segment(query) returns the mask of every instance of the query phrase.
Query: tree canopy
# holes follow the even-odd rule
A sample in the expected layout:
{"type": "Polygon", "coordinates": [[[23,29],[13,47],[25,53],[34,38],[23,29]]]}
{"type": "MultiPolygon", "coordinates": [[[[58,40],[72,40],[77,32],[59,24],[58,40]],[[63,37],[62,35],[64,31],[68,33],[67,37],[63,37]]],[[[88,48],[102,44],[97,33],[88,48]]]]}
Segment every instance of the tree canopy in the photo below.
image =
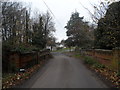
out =
{"type": "Polygon", "coordinates": [[[108,8],[106,13],[103,19],[102,17],[98,22],[98,26],[96,30],[95,31],[95,47],[98,48],[107,49],[111,49],[116,47],[120,47],[120,0],[119,2],[115,2],[108,6],[110,7],[108,8]]]}
{"type": "Polygon", "coordinates": [[[48,12],[44,14],[39,14],[34,16],[36,17],[31,17],[31,12],[29,8],[25,7],[22,6],[22,3],[18,2],[2,2],[2,34],[3,49],[13,50],[17,50],[22,48],[25,49],[29,48],[34,47],[41,49],[42,49],[46,48],[48,41],[48,40],[52,40],[53,37],[51,37],[53,32],[55,31],[54,22],[53,23],[52,18],[48,12]],[[50,38],[52,39],[49,39],[50,38]]]}
{"type": "Polygon", "coordinates": [[[91,47],[91,44],[90,44],[92,41],[92,39],[90,35],[91,32],[89,28],[90,28],[88,24],[88,22],[83,21],[84,17],[80,17],[78,12],[75,12],[74,14],[73,12],[70,18],[70,19],[65,27],[67,29],[67,33],[66,31],[68,38],[66,41],[66,44],[69,46],[75,46],[83,48],[87,48],[91,47]]]}

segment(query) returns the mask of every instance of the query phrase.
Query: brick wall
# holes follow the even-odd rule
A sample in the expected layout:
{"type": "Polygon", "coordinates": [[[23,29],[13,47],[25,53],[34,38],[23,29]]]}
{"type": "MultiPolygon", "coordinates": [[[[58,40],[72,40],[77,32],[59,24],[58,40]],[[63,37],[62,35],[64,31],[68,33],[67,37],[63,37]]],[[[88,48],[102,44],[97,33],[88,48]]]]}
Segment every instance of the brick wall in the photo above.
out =
{"type": "Polygon", "coordinates": [[[30,52],[22,53],[14,52],[10,54],[9,54],[8,58],[9,59],[7,60],[13,64],[15,64],[15,65],[17,69],[22,68],[26,68],[32,65],[40,63],[40,61],[43,61],[49,56],[50,52],[46,51],[42,51],[38,52],[30,52]]]}
{"type": "Polygon", "coordinates": [[[83,50],[84,54],[87,55],[94,57],[97,61],[105,65],[111,69],[116,70],[120,70],[120,64],[119,66],[120,60],[120,49],[107,50],[99,49],[95,49],[91,50],[83,50]]]}

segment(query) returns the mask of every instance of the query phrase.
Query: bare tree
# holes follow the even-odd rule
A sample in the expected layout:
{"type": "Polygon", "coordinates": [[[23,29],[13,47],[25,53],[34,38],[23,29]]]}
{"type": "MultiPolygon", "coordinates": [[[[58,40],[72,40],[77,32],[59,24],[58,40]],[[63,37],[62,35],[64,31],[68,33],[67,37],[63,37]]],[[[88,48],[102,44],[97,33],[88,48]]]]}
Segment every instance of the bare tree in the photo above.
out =
{"type": "Polygon", "coordinates": [[[92,4],[89,0],[90,5],[93,7],[94,11],[93,13],[87,8],[82,4],[80,3],[83,8],[87,10],[90,15],[92,20],[94,24],[97,24],[98,23],[98,19],[99,20],[105,16],[107,10],[109,5],[114,2],[119,1],[117,0],[106,0],[102,1],[100,0],[100,3],[98,4],[92,4]]]}

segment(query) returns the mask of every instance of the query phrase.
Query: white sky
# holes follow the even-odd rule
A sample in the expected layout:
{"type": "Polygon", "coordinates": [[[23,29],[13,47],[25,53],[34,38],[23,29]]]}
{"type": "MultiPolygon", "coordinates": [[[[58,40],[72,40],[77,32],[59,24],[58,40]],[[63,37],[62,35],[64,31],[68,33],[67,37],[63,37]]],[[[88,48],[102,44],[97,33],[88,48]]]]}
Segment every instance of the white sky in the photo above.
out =
{"type": "MultiPolygon", "coordinates": [[[[69,20],[72,13],[73,12],[75,12],[75,10],[79,12],[80,14],[80,16],[84,16],[85,20],[90,21],[90,19],[91,19],[89,14],[87,10],[82,7],[80,3],[90,10],[92,12],[94,11],[92,5],[91,7],[90,3],[95,4],[96,4],[101,0],[44,0],[44,1],[43,3],[43,0],[19,0],[21,1],[30,3],[32,6],[32,10],[34,11],[38,11],[42,13],[46,13],[46,12],[48,9],[45,5],[44,2],[45,2],[51,10],[55,16],[55,19],[54,17],[51,13],[52,18],[53,16],[53,21],[55,22],[55,26],[56,30],[55,34],[54,34],[57,39],[59,39],[56,41],[62,41],[60,40],[65,39],[67,38],[66,33],[66,29],[64,28],[68,20],[69,20]]],[[[13,0],[15,1],[17,0],[13,0]]]]}

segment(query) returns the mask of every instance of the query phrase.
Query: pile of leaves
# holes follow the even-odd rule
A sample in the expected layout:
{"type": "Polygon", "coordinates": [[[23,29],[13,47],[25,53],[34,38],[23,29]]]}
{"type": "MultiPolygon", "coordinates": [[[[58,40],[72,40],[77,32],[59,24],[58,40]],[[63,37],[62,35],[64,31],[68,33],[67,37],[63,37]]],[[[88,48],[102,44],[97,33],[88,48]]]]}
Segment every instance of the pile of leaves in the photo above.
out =
{"type": "Polygon", "coordinates": [[[106,80],[111,82],[111,87],[116,88],[120,88],[120,74],[119,76],[118,72],[111,70],[107,68],[100,68],[90,67],[91,69],[95,71],[95,72],[99,74],[106,79],[106,80]]]}
{"type": "Polygon", "coordinates": [[[5,88],[11,88],[22,83],[23,81],[29,79],[33,74],[33,73],[37,71],[41,66],[39,63],[38,65],[36,65],[28,69],[24,72],[19,73],[21,72],[17,73],[14,74],[8,76],[10,77],[4,78],[3,78],[2,82],[2,86],[3,90],[5,88]]]}

